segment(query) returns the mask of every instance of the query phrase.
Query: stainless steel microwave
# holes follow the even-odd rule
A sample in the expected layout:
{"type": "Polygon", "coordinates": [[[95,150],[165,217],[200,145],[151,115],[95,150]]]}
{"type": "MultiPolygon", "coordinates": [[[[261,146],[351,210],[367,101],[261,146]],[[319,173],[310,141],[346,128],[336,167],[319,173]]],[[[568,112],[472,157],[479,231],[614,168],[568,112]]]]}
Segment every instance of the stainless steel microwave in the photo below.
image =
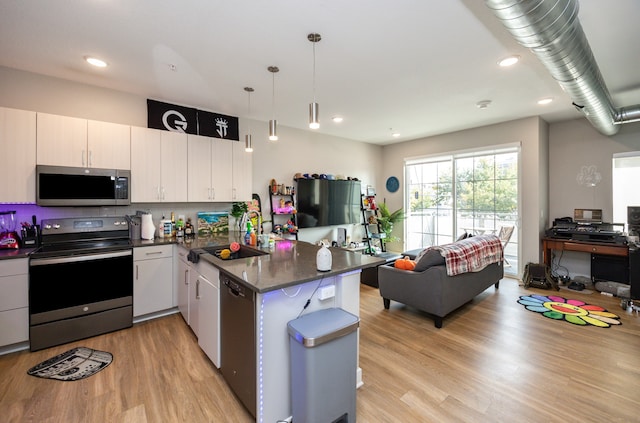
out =
{"type": "Polygon", "coordinates": [[[86,168],[42,165],[36,165],[36,203],[41,206],[117,206],[130,204],[130,186],[131,178],[129,170],[86,168]]]}

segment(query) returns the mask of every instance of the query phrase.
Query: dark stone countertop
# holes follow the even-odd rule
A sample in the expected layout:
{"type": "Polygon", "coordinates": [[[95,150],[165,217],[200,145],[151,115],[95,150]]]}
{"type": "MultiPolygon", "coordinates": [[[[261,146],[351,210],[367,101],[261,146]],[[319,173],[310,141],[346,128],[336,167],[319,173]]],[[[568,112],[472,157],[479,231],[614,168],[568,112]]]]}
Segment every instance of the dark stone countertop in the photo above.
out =
{"type": "Polygon", "coordinates": [[[342,274],[361,269],[386,263],[383,259],[348,251],[340,248],[331,247],[332,261],[331,270],[326,272],[318,271],[316,267],[316,254],[320,247],[306,242],[290,240],[276,241],[274,247],[262,249],[270,254],[266,255],[230,260],[222,260],[213,255],[207,254],[200,255],[201,260],[209,262],[234,279],[258,293],[263,293],[323,278],[342,274]]]}
{"type": "MultiPolygon", "coordinates": [[[[321,272],[316,269],[316,254],[320,247],[307,242],[291,240],[278,240],[272,248],[249,247],[269,253],[265,255],[231,260],[223,260],[211,254],[200,254],[200,260],[210,263],[242,284],[259,293],[263,293],[298,284],[319,279],[323,277],[329,277],[361,269],[380,265],[385,263],[384,259],[349,251],[341,248],[329,248],[332,254],[332,269],[327,272],[321,272]]],[[[175,243],[189,249],[224,246],[234,241],[241,242],[242,234],[234,232],[228,235],[179,239],[161,240],[155,241],[175,243]]]]}
{"type": "Polygon", "coordinates": [[[22,248],[18,249],[0,249],[0,260],[7,259],[11,259],[28,258],[29,256],[36,248],[22,248]]]}
{"type": "MultiPolygon", "coordinates": [[[[307,242],[291,240],[279,240],[270,248],[249,247],[259,249],[269,254],[233,260],[223,260],[211,254],[201,254],[199,259],[210,263],[236,280],[256,292],[263,293],[307,282],[350,272],[356,270],[380,265],[385,263],[384,259],[333,247],[329,248],[332,255],[332,266],[329,272],[321,272],[316,269],[316,254],[320,247],[307,242]]],[[[242,233],[234,232],[227,235],[189,238],[157,238],[153,240],[133,240],[132,244],[134,248],[140,247],[177,244],[189,250],[193,249],[229,245],[233,240],[241,243],[242,233]]],[[[36,248],[26,248],[24,249],[0,250],[0,259],[27,258],[36,248]]]]}

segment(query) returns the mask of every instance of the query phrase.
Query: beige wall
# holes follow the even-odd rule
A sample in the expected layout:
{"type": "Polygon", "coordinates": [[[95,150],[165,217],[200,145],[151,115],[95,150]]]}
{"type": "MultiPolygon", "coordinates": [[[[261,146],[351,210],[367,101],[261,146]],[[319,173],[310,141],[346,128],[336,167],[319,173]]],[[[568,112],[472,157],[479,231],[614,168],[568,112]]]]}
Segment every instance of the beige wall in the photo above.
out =
{"type": "MultiPolygon", "coordinates": [[[[398,177],[402,187],[404,183],[403,166],[404,160],[408,158],[441,154],[451,152],[478,149],[483,147],[517,143],[521,145],[520,175],[521,203],[519,208],[521,212],[521,220],[519,228],[520,263],[538,262],[540,258],[539,236],[543,231],[548,206],[547,201],[547,124],[537,117],[533,117],[437,136],[386,146],[383,150],[383,166],[381,181],[392,175],[398,177]]],[[[404,199],[403,189],[392,194],[384,190],[384,195],[391,210],[402,207],[404,199]]]]}
{"type": "MultiPolygon", "coordinates": [[[[551,226],[555,217],[572,216],[575,208],[594,208],[603,210],[603,221],[611,222],[613,217],[612,204],[612,155],[616,153],[640,150],[640,123],[632,123],[621,126],[619,133],[610,137],[603,135],[593,128],[587,120],[583,118],[557,123],[550,126],[549,175],[549,219],[546,225],[551,226]],[[577,176],[583,166],[595,165],[603,180],[595,187],[581,186],[577,181],[577,176]]],[[[579,275],[590,277],[590,257],[587,253],[565,252],[558,256],[562,268],[558,269],[559,275],[567,272],[572,277],[579,275]]]]}
{"type": "Polygon", "coordinates": [[[126,93],[68,81],[60,79],[4,67],[0,67],[0,106],[96,120],[145,127],[147,127],[146,98],[126,93]]]}
{"type": "Polygon", "coordinates": [[[613,217],[612,206],[612,155],[616,153],[640,150],[640,123],[634,123],[621,126],[619,133],[610,137],[603,135],[594,129],[585,118],[553,124],[550,129],[550,147],[549,164],[550,186],[549,193],[551,200],[549,209],[550,225],[556,217],[573,216],[574,208],[595,208],[603,210],[603,220],[610,223],[613,217]],[[577,182],[577,176],[583,166],[595,165],[602,177],[602,181],[594,188],[581,185],[577,182]]]}

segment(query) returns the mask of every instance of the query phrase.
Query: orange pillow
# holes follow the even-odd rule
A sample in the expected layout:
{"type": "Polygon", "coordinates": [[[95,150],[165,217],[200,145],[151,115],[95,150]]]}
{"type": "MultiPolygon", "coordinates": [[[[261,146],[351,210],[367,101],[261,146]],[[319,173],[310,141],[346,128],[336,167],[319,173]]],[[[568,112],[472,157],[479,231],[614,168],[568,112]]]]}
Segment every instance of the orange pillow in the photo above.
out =
{"type": "Polygon", "coordinates": [[[413,271],[414,270],[416,266],[416,262],[412,260],[407,256],[403,257],[405,258],[397,259],[394,263],[394,267],[400,269],[405,270],[409,270],[413,271]]]}

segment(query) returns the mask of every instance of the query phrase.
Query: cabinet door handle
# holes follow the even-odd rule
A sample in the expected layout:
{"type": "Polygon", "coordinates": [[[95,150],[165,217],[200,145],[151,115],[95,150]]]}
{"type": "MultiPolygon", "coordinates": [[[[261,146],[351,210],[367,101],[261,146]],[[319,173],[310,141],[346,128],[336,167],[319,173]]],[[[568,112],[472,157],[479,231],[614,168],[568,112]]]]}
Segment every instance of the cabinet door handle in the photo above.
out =
{"type": "Polygon", "coordinates": [[[188,275],[189,271],[185,269],[184,281],[185,285],[188,285],[188,278],[189,280],[188,275]]]}
{"type": "Polygon", "coordinates": [[[83,168],[85,165],[85,150],[83,150],[85,149],[81,150],[81,161],[83,168]]]}
{"type": "Polygon", "coordinates": [[[93,151],[89,150],[88,155],[88,166],[91,167],[92,167],[92,152],[93,151]]]}
{"type": "Polygon", "coordinates": [[[136,280],[138,280],[139,270],[137,263],[135,267],[136,269],[136,280]]]}
{"type": "Polygon", "coordinates": [[[237,197],[236,192],[236,188],[233,188],[232,191],[232,198],[235,200],[237,197]]]}
{"type": "Polygon", "coordinates": [[[215,198],[215,188],[211,188],[211,199],[214,200],[215,198]]]}
{"type": "Polygon", "coordinates": [[[200,281],[198,278],[196,281],[196,299],[200,300],[200,296],[199,289],[200,281]]]}
{"type": "Polygon", "coordinates": [[[160,186],[157,186],[156,189],[156,198],[159,199],[160,199],[160,186]]]}

